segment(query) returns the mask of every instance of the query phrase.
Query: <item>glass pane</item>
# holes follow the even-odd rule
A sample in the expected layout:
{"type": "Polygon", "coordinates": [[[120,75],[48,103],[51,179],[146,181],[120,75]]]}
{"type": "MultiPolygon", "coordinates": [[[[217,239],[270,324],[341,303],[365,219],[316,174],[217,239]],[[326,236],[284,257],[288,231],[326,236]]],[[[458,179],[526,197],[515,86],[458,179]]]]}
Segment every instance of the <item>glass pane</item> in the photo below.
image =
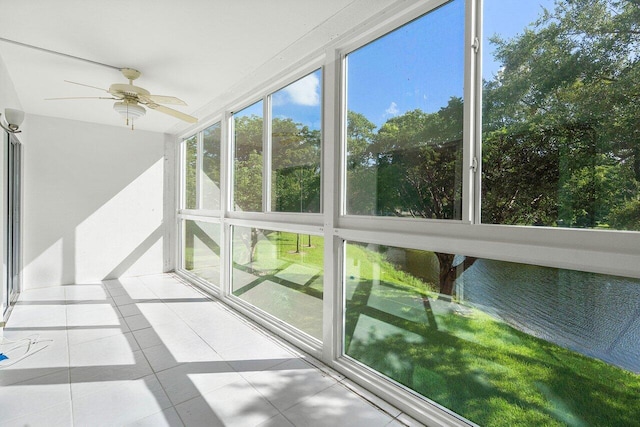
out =
{"type": "Polygon", "coordinates": [[[637,2],[613,0],[584,1],[538,0],[529,2],[484,0],[484,33],[488,35],[484,67],[482,219],[484,223],[632,230],[640,230],[640,151],[638,119],[640,111],[637,94],[637,84],[640,73],[640,37],[637,2]]]}
{"type": "Polygon", "coordinates": [[[323,258],[324,242],[322,237],[244,227],[233,227],[233,249],[232,294],[322,341],[323,285],[323,258]]]}
{"type": "Polygon", "coordinates": [[[262,212],[262,195],[263,147],[263,102],[260,101],[234,114],[234,183],[233,194],[235,210],[258,212],[262,212]]]}
{"type": "Polygon", "coordinates": [[[320,212],[321,156],[321,70],[319,70],[280,90],[272,95],[272,210],[280,212],[320,212]]]}
{"type": "Polygon", "coordinates": [[[185,270],[189,271],[210,283],[217,286],[220,286],[220,248],[221,240],[219,224],[188,220],[184,220],[184,266],[185,270]]]}
{"type": "Polygon", "coordinates": [[[464,0],[455,0],[347,55],[347,97],[346,214],[449,219],[461,219],[464,49],[464,0]]]}
{"type": "Polygon", "coordinates": [[[221,153],[221,126],[219,122],[203,130],[202,172],[201,179],[202,201],[201,209],[215,210],[219,210],[221,198],[220,193],[220,175],[221,153]]]}
{"type": "Polygon", "coordinates": [[[183,141],[185,145],[185,160],[184,169],[185,173],[184,190],[184,197],[185,209],[196,209],[197,196],[196,189],[197,154],[197,136],[195,135],[183,141]]]}
{"type": "Polygon", "coordinates": [[[640,407],[637,403],[640,382],[640,279],[634,279],[482,259],[442,253],[350,242],[346,246],[345,285],[345,353],[402,384],[480,425],[503,426],[522,425],[623,426],[635,424],[640,418],[640,407]]]}

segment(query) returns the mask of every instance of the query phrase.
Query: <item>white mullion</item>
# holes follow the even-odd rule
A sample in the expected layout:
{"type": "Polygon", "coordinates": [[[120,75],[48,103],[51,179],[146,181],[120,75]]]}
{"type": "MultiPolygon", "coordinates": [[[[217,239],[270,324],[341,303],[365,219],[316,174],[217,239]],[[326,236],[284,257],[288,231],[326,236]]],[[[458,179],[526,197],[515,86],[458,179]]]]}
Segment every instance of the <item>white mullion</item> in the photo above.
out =
{"type": "Polygon", "coordinates": [[[266,95],[263,99],[263,172],[262,176],[263,182],[263,201],[262,212],[271,212],[271,165],[272,156],[271,150],[272,142],[271,131],[272,127],[271,122],[271,95],[266,95]]]}
{"type": "Polygon", "coordinates": [[[480,59],[479,40],[477,35],[475,15],[476,0],[466,1],[465,15],[464,66],[464,104],[463,137],[462,206],[461,219],[463,223],[473,223],[475,218],[475,180],[477,176],[477,163],[476,152],[474,148],[477,135],[476,129],[477,107],[477,88],[476,69],[480,59]]]}
{"type": "Polygon", "coordinates": [[[177,231],[176,236],[178,244],[176,267],[177,270],[184,270],[184,255],[185,251],[184,245],[185,247],[184,236],[184,225],[185,219],[181,218],[177,218],[176,225],[177,231]]]}
{"type": "Polygon", "coordinates": [[[229,257],[227,250],[226,242],[225,219],[228,206],[228,169],[229,162],[227,161],[230,144],[230,134],[229,130],[230,126],[228,116],[225,114],[220,120],[220,181],[219,185],[220,193],[218,218],[219,222],[220,242],[220,265],[218,295],[221,299],[224,295],[228,295],[228,290],[225,272],[227,261],[229,257]]]}
{"type": "Polygon", "coordinates": [[[235,138],[235,119],[233,113],[229,113],[225,120],[228,131],[228,138],[227,142],[228,146],[228,153],[224,159],[228,167],[226,177],[228,181],[228,185],[226,186],[227,194],[225,201],[227,205],[226,209],[223,211],[225,216],[227,216],[229,212],[235,211],[234,193],[235,159],[235,147],[236,143],[235,138]]]}
{"type": "Polygon", "coordinates": [[[186,183],[186,143],[186,139],[182,139],[179,144],[178,149],[178,163],[177,167],[178,185],[178,210],[181,211],[186,208],[186,183]]]}
{"type": "Polygon", "coordinates": [[[232,286],[231,282],[232,278],[231,272],[232,266],[232,240],[231,225],[225,221],[220,224],[220,230],[222,239],[221,256],[220,264],[221,266],[221,275],[220,296],[226,303],[229,296],[232,295],[232,286]]]}
{"type": "Polygon", "coordinates": [[[258,222],[250,219],[243,219],[231,218],[226,220],[227,223],[233,226],[237,226],[249,228],[254,228],[274,231],[278,231],[301,234],[309,234],[322,237],[324,229],[323,227],[316,225],[311,225],[296,223],[271,222],[263,221],[258,222]]]}
{"type": "Polygon", "coordinates": [[[221,132],[221,141],[225,141],[221,151],[222,164],[221,169],[221,191],[222,189],[221,222],[220,229],[222,242],[220,263],[221,267],[221,275],[220,296],[224,301],[231,293],[231,267],[232,263],[231,248],[232,250],[230,227],[228,223],[228,218],[230,211],[233,211],[233,194],[235,158],[234,152],[235,150],[235,126],[233,113],[230,112],[225,114],[224,120],[221,123],[222,127],[221,132]]]}
{"type": "Polygon", "coordinates": [[[220,194],[218,215],[221,221],[225,217],[229,205],[228,200],[229,189],[228,188],[228,177],[229,163],[227,160],[228,153],[230,150],[230,143],[229,120],[226,114],[220,121],[220,181],[219,186],[220,194]]]}
{"type": "Polygon", "coordinates": [[[203,149],[203,131],[199,131],[196,135],[196,206],[196,210],[202,209],[202,193],[203,193],[201,188],[202,182],[202,165],[203,161],[202,157],[203,149]]]}
{"type": "Polygon", "coordinates": [[[186,188],[185,184],[186,182],[186,146],[185,139],[182,139],[178,145],[177,150],[177,164],[175,168],[177,175],[177,200],[178,214],[175,223],[173,224],[176,230],[176,248],[175,250],[176,262],[175,269],[183,269],[184,263],[184,245],[182,227],[182,220],[179,213],[184,210],[186,197],[185,198],[186,188]]]}
{"type": "Polygon", "coordinates": [[[322,138],[323,168],[321,172],[323,187],[322,185],[324,228],[323,328],[322,361],[332,365],[340,355],[342,327],[340,327],[343,314],[341,293],[342,281],[339,273],[341,265],[337,249],[337,240],[333,232],[337,218],[341,211],[341,201],[344,197],[344,192],[340,191],[342,178],[341,144],[343,132],[341,131],[342,115],[345,110],[341,95],[342,61],[340,52],[333,50],[333,56],[326,56],[331,60],[323,69],[323,88],[325,93],[331,95],[324,97],[322,116],[323,129],[322,138]]]}
{"type": "Polygon", "coordinates": [[[474,105],[475,111],[474,120],[475,118],[474,141],[473,147],[475,155],[477,159],[477,168],[475,173],[473,201],[474,205],[472,221],[475,224],[481,224],[481,205],[482,173],[482,94],[482,66],[483,44],[483,0],[473,0],[472,2],[475,6],[473,21],[476,26],[475,32],[478,40],[478,52],[476,58],[475,74],[476,96],[474,105]]]}

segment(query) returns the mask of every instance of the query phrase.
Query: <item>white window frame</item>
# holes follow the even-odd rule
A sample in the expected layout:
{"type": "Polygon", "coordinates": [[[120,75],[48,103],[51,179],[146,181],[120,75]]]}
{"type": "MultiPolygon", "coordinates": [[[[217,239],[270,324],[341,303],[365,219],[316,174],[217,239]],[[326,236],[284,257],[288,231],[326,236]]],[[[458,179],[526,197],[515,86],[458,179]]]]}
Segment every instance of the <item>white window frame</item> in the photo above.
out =
{"type": "MultiPolygon", "coordinates": [[[[422,422],[446,425],[466,426],[470,424],[447,409],[422,397],[343,354],[342,344],[344,309],[343,267],[345,241],[369,242],[389,246],[463,254],[476,257],[565,269],[640,278],[640,232],[630,231],[574,229],[484,224],[480,220],[481,195],[482,87],[481,62],[482,48],[482,0],[465,0],[465,38],[463,166],[463,208],[461,220],[438,220],[345,215],[345,177],[344,158],[346,139],[346,67],[344,59],[347,54],[448,2],[448,0],[428,0],[398,6],[378,15],[312,53],[278,75],[261,83],[233,101],[223,106],[217,115],[205,125],[190,129],[186,135],[192,135],[217,121],[221,122],[222,141],[221,190],[222,199],[220,213],[178,209],[178,263],[177,273],[198,285],[204,286],[181,269],[181,220],[220,222],[223,245],[221,249],[221,289],[206,289],[230,306],[266,327],[422,422]],[[231,295],[231,229],[234,225],[292,232],[300,231],[324,237],[323,339],[320,343],[280,321],[269,317],[231,295]],[[321,214],[273,212],[267,196],[271,192],[270,167],[270,96],[287,85],[321,68],[322,72],[322,107],[321,214]],[[241,212],[233,210],[233,113],[263,99],[263,212],[241,212]]],[[[185,194],[179,194],[180,208],[185,194]]],[[[183,149],[179,149],[180,159],[184,156],[183,149]]],[[[181,192],[183,186],[180,182],[176,187],[181,192]]],[[[183,159],[178,164],[185,167],[183,159]]]]}

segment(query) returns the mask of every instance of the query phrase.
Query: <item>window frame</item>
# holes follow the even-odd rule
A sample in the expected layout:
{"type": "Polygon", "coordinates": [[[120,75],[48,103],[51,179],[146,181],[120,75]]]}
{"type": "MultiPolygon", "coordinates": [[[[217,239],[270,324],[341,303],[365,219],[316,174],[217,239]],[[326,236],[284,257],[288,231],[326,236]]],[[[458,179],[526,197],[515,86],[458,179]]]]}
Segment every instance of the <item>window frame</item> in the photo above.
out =
{"type": "Polygon", "coordinates": [[[237,219],[252,219],[258,221],[269,221],[287,223],[298,223],[306,225],[317,225],[322,224],[324,203],[324,153],[326,144],[325,133],[325,112],[324,105],[326,101],[325,78],[325,66],[321,58],[316,58],[303,67],[297,69],[268,86],[261,93],[261,97],[248,96],[233,104],[226,112],[228,119],[229,139],[228,144],[231,154],[229,159],[231,188],[228,189],[229,207],[224,213],[226,218],[237,219]],[[272,185],[272,162],[272,137],[271,132],[272,110],[272,95],[292,84],[316,72],[320,71],[321,76],[320,97],[321,121],[322,125],[320,130],[321,148],[320,165],[321,169],[320,190],[320,212],[316,213],[275,211],[271,209],[272,185]],[[263,133],[262,138],[263,142],[262,151],[263,162],[262,185],[262,210],[258,212],[233,210],[233,186],[234,180],[233,171],[235,170],[233,166],[235,146],[234,131],[234,114],[261,101],[263,102],[263,133]]]}
{"type": "Polygon", "coordinates": [[[346,157],[347,153],[347,111],[348,65],[347,56],[352,53],[421,18],[441,7],[445,6],[453,0],[436,0],[417,8],[410,13],[403,14],[376,26],[360,36],[341,45],[337,49],[341,61],[340,84],[340,106],[341,114],[339,122],[340,130],[340,171],[340,191],[341,197],[338,224],[354,224],[361,220],[375,223],[374,228],[386,230],[392,222],[401,221],[405,222],[408,228],[420,228],[421,224],[430,222],[441,223],[449,223],[470,224],[474,223],[476,210],[472,190],[479,175],[472,172],[476,150],[473,137],[477,127],[475,120],[478,114],[473,111],[473,103],[479,96],[477,85],[467,85],[468,72],[471,68],[475,71],[478,56],[472,48],[473,38],[469,35],[476,25],[470,23],[469,14],[476,9],[474,1],[465,1],[465,7],[464,68],[463,87],[464,111],[462,174],[462,206],[460,219],[436,219],[426,218],[392,217],[348,214],[346,209],[347,183],[346,157]],[[465,125],[471,123],[470,127],[465,125]]]}
{"type": "MultiPolygon", "coordinates": [[[[221,122],[222,147],[221,184],[222,199],[220,212],[185,210],[178,204],[177,222],[176,273],[221,299],[226,304],[300,348],[419,420],[448,425],[469,426],[468,422],[449,410],[388,379],[345,355],[342,347],[344,326],[344,300],[343,271],[346,241],[369,242],[383,245],[452,253],[541,266],[640,278],[640,231],[574,229],[486,224],[480,222],[482,155],[482,0],[465,0],[464,118],[463,141],[463,207],[461,220],[420,219],[375,217],[345,214],[346,181],[346,55],[355,50],[445,4],[450,0],[429,0],[388,9],[301,59],[277,75],[266,78],[234,100],[223,105],[213,118],[221,122]],[[231,280],[231,229],[233,225],[291,232],[298,230],[325,237],[324,267],[323,338],[322,345],[280,321],[271,319],[230,294],[231,280]],[[271,156],[270,131],[264,127],[271,122],[270,95],[313,72],[321,68],[322,82],[321,101],[321,213],[272,212],[265,195],[270,192],[271,180],[264,177],[272,169],[265,157],[271,156]],[[263,212],[239,212],[232,209],[233,167],[233,113],[263,99],[263,210],[263,212]],[[182,265],[180,221],[185,219],[219,222],[224,245],[221,250],[221,288],[212,290],[180,269],[182,265]]],[[[184,134],[191,135],[214,123],[212,119],[184,134]]],[[[179,203],[184,199],[181,183],[176,186],[179,203]]],[[[184,179],[181,169],[177,169],[177,179],[184,179]]],[[[177,151],[180,159],[184,156],[180,147],[177,151]]]]}
{"type": "Polygon", "coordinates": [[[324,184],[323,180],[324,170],[324,158],[323,154],[324,150],[324,107],[325,96],[324,93],[324,67],[320,66],[292,80],[288,83],[278,88],[273,90],[265,96],[265,117],[268,117],[268,123],[265,127],[266,148],[268,152],[268,161],[265,165],[267,171],[265,176],[268,177],[267,195],[266,200],[268,203],[265,207],[264,212],[278,214],[309,215],[320,216],[324,214],[323,207],[323,190],[324,184]],[[272,209],[272,202],[273,184],[272,180],[273,170],[273,165],[272,161],[273,155],[273,135],[272,131],[273,115],[273,95],[295,83],[310,76],[316,72],[320,72],[320,91],[319,98],[320,121],[321,125],[320,130],[320,173],[319,212],[308,213],[304,212],[293,212],[277,211],[272,209]]]}
{"type": "Polygon", "coordinates": [[[251,216],[264,212],[265,200],[265,148],[266,143],[265,138],[265,97],[249,102],[245,102],[242,107],[232,109],[228,111],[228,124],[229,130],[228,143],[230,155],[228,159],[229,163],[229,178],[230,186],[227,190],[229,203],[226,215],[230,215],[237,214],[241,217],[246,216],[251,216]],[[262,175],[262,211],[243,211],[235,209],[235,151],[236,147],[235,132],[235,114],[255,105],[262,101],[262,118],[263,122],[262,131],[262,166],[263,170],[262,175]]]}
{"type": "Polygon", "coordinates": [[[223,168],[224,162],[223,151],[224,145],[223,122],[221,118],[212,122],[198,131],[199,137],[201,141],[199,145],[199,159],[198,164],[199,168],[198,172],[198,187],[199,193],[198,202],[199,212],[203,212],[211,216],[220,216],[223,209],[223,199],[222,190],[224,186],[224,177],[223,168]],[[220,190],[219,209],[203,209],[199,208],[203,205],[203,194],[201,180],[202,182],[202,175],[206,173],[203,171],[204,157],[204,131],[216,125],[220,126],[220,190]]]}

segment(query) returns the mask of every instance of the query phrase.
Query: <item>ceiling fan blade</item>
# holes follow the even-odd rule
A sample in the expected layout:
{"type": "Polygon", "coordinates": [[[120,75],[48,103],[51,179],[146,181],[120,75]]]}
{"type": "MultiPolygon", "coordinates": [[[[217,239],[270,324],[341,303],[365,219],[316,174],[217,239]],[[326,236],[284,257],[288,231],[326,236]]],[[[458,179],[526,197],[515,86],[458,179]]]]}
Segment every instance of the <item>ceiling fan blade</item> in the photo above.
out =
{"type": "Polygon", "coordinates": [[[164,113],[190,123],[197,123],[198,119],[194,117],[173,109],[160,105],[153,103],[146,104],[146,106],[157,111],[164,113]]]}
{"type": "Polygon", "coordinates": [[[150,102],[158,104],[162,104],[181,105],[186,106],[187,104],[182,100],[176,97],[171,96],[155,95],[144,95],[144,99],[145,98],[150,102]]]}
{"type": "Polygon", "coordinates": [[[77,85],[88,87],[96,89],[109,93],[109,91],[105,89],[89,85],[81,83],[65,80],[64,80],[65,82],[77,85]]]}
{"type": "Polygon", "coordinates": [[[116,100],[119,98],[107,97],[60,97],[58,98],[46,98],[43,100],[62,100],[81,99],[103,99],[116,100]]]}

